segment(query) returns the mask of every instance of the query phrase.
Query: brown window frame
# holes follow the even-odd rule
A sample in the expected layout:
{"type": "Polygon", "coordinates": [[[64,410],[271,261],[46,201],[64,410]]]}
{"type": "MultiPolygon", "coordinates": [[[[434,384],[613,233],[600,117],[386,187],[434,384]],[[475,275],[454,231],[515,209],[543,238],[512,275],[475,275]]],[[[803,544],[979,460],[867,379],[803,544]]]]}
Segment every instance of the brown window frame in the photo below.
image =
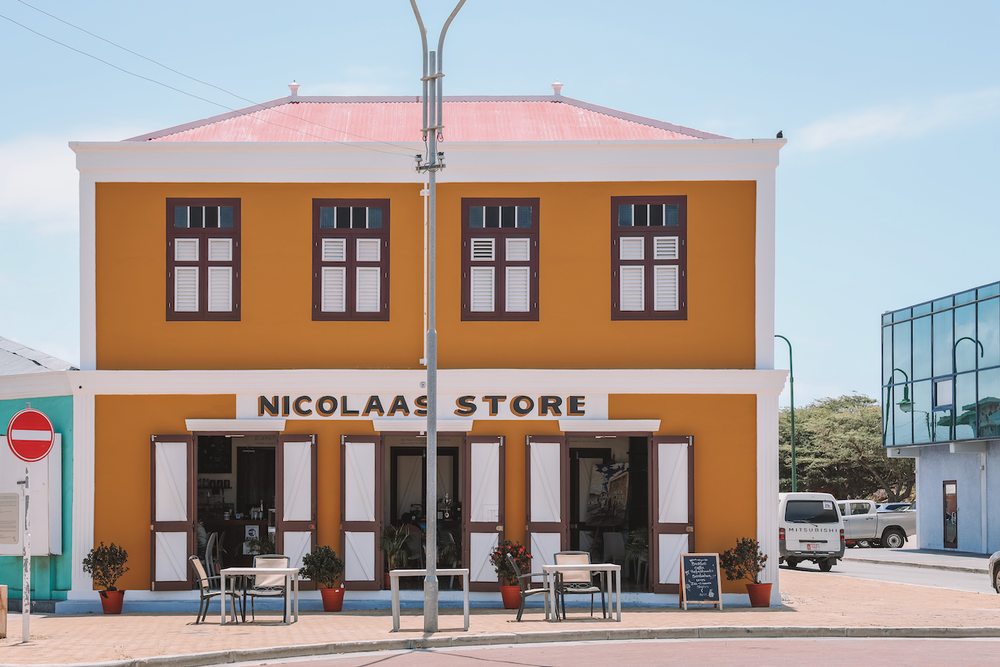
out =
{"type": "Polygon", "coordinates": [[[171,321],[239,321],[241,317],[241,200],[237,198],[166,198],[166,320],[171,321]],[[195,207],[233,206],[233,227],[218,227],[178,228],[174,226],[174,209],[178,206],[195,207]],[[227,266],[232,267],[232,311],[208,311],[208,271],[210,267],[227,266]],[[176,267],[198,267],[198,311],[176,312],[174,308],[174,275],[176,267]],[[230,261],[208,261],[208,240],[214,237],[224,237],[233,239],[232,257],[230,261]],[[176,260],[174,248],[176,240],[183,238],[198,238],[199,259],[193,262],[176,260]]]}
{"type": "Polygon", "coordinates": [[[390,317],[389,309],[390,297],[389,291],[390,249],[390,199],[313,199],[312,304],[312,321],[388,321],[390,317]],[[379,208],[382,212],[381,227],[376,229],[347,227],[321,228],[321,211],[323,207],[346,208],[379,208]],[[380,310],[376,312],[357,312],[356,293],[356,275],[358,266],[380,266],[380,310]],[[322,311],[322,268],[332,266],[345,266],[345,310],[341,312],[322,311]],[[359,263],[356,258],[358,238],[377,238],[381,241],[379,261],[359,263]],[[322,256],[322,241],[326,238],[345,238],[345,262],[324,262],[322,256]]]}
{"type": "Polygon", "coordinates": [[[539,321],[539,227],[540,213],[539,198],[461,198],[462,249],[462,258],[461,321],[539,321]],[[492,266],[494,270],[494,310],[490,312],[472,311],[470,275],[473,264],[471,256],[471,243],[474,238],[495,238],[493,261],[477,261],[474,266],[492,266]],[[493,227],[470,228],[470,207],[503,207],[518,206],[531,208],[531,228],[493,227]],[[506,268],[527,265],[530,271],[529,282],[530,297],[528,311],[506,312],[506,268]],[[506,256],[506,241],[509,237],[530,237],[530,252],[529,261],[507,261],[506,256]]]}
{"type": "Polygon", "coordinates": [[[611,320],[687,320],[687,196],[632,196],[611,198],[611,320]],[[633,205],[637,204],[678,205],[678,222],[676,226],[660,225],[618,226],[619,205],[633,205]],[[654,311],[654,267],[662,265],[678,265],[678,310],[654,311]],[[620,267],[625,266],[644,266],[644,310],[622,311],[620,305],[620,267]],[[678,260],[654,260],[654,236],[678,236],[678,260]],[[645,239],[643,260],[622,260],[619,247],[621,236],[641,236],[645,239]]]}

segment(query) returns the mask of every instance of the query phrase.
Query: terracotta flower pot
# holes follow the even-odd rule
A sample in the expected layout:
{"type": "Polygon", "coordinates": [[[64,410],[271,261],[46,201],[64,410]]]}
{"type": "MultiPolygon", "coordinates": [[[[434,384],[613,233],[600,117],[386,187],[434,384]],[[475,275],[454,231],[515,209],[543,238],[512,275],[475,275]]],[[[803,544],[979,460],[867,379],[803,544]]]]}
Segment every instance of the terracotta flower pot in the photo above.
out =
{"type": "Polygon", "coordinates": [[[106,614],[121,614],[123,605],[124,590],[105,590],[99,592],[100,594],[103,611],[106,614]]]}
{"type": "Polygon", "coordinates": [[[518,609],[520,605],[520,587],[517,585],[499,585],[504,607],[506,609],[518,609]]]}
{"type": "Polygon", "coordinates": [[[764,583],[756,584],[747,582],[746,587],[752,607],[769,607],[772,583],[764,583]]]}
{"type": "Polygon", "coordinates": [[[339,612],[342,610],[345,588],[342,586],[338,588],[328,588],[320,589],[322,598],[324,611],[331,612],[339,612]]]}

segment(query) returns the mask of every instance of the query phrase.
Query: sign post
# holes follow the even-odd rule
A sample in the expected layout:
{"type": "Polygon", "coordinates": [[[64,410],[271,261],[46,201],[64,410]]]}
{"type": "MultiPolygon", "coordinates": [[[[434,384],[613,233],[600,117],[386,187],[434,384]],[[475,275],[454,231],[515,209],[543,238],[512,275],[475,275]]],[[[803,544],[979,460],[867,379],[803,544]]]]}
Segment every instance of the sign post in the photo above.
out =
{"type": "Polygon", "coordinates": [[[13,416],[8,424],[7,433],[8,444],[13,454],[26,463],[24,481],[17,484],[24,486],[24,515],[22,610],[22,643],[28,643],[30,639],[30,616],[31,604],[30,583],[31,563],[29,502],[30,504],[29,479],[29,463],[44,459],[50,451],[54,440],[54,429],[48,417],[39,410],[31,409],[29,402],[26,408],[13,416]]]}

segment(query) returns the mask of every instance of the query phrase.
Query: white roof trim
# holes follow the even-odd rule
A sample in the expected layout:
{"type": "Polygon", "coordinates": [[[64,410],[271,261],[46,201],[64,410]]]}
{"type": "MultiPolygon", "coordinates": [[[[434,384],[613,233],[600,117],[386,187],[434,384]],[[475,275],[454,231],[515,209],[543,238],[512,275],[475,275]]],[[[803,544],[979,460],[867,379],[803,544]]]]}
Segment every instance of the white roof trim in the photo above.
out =
{"type": "Polygon", "coordinates": [[[187,431],[195,432],[216,431],[220,432],[235,433],[246,431],[256,432],[265,431],[283,432],[285,428],[286,419],[280,418],[264,418],[260,419],[185,419],[187,431]]]}
{"type": "Polygon", "coordinates": [[[659,430],[661,420],[655,419],[595,420],[571,419],[559,419],[560,430],[566,433],[571,432],[655,432],[659,430]]]}
{"type": "MultiPolygon", "coordinates": [[[[427,418],[401,418],[397,419],[387,418],[385,419],[371,419],[374,430],[380,432],[416,432],[425,433],[427,429],[427,418]]],[[[438,419],[438,432],[462,432],[467,433],[472,431],[475,421],[471,419],[455,420],[444,420],[438,419]]]]}

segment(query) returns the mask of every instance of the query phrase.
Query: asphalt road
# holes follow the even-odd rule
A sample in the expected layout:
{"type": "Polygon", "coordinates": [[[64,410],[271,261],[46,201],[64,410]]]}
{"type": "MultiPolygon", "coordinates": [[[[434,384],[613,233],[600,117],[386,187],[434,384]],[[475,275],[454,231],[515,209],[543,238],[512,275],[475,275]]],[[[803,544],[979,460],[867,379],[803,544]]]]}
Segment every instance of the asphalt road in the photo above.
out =
{"type": "Polygon", "coordinates": [[[887,582],[926,586],[960,591],[984,593],[996,595],[986,573],[973,573],[948,571],[939,569],[865,562],[860,560],[845,559],[837,563],[829,573],[822,573],[815,564],[808,562],[799,564],[797,570],[815,572],[817,576],[838,576],[887,582]]]}
{"type": "MultiPolygon", "coordinates": [[[[268,667],[289,666],[308,662],[308,667],[392,667],[396,666],[435,667],[481,667],[489,664],[522,667],[580,667],[622,664],[637,665],[666,665],[799,667],[812,664],[858,664],[923,666],[932,667],[960,664],[964,667],[996,666],[1000,652],[1000,639],[750,639],[728,640],[651,640],[628,642],[589,642],[384,652],[318,657],[267,663],[268,667]]],[[[259,667],[260,662],[244,664],[259,667]]]]}

